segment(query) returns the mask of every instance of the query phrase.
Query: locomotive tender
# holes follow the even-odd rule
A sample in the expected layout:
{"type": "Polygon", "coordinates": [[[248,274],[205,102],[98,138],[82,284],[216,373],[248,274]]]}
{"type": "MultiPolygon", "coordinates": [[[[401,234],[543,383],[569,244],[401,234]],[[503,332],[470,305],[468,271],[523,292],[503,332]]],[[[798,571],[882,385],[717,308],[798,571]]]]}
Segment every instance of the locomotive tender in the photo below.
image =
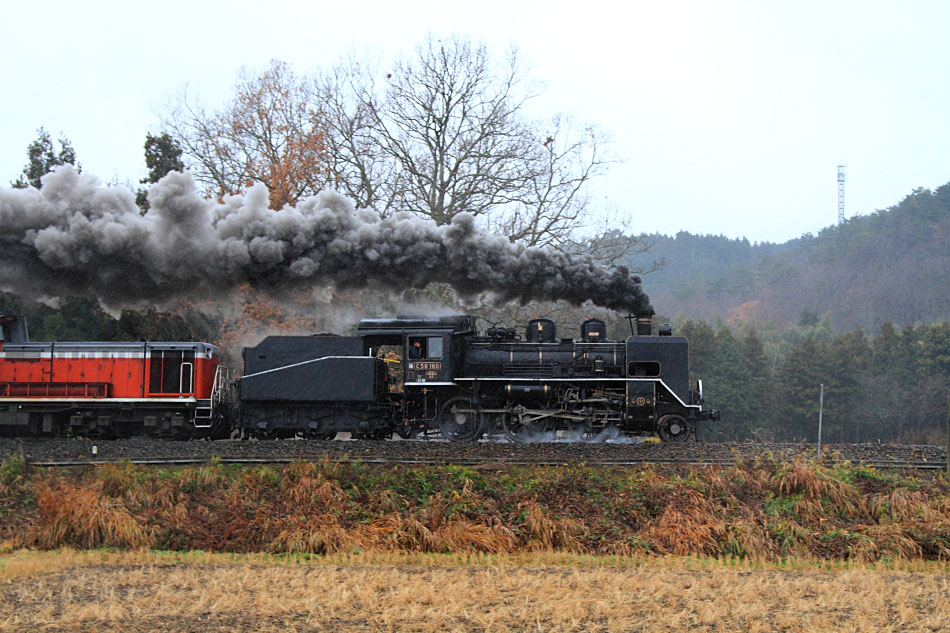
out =
{"type": "Polygon", "coordinates": [[[491,328],[479,334],[474,316],[453,316],[437,318],[405,317],[361,320],[356,336],[268,337],[260,345],[244,349],[244,375],[240,382],[240,424],[244,433],[264,437],[303,435],[330,438],[343,431],[362,438],[409,437],[438,430],[445,439],[462,442],[502,434],[515,441],[540,441],[565,435],[590,438],[657,433],[663,441],[682,441],[694,434],[700,421],[719,419],[719,414],[704,407],[701,381],[690,389],[687,339],[673,336],[669,324],[663,324],[652,334],[652,312],[631,317],[631,336],[625,341],[607,341],[605,322],[593,318],[583,322],[580,339],[557,339],[555,322],[545,318],[529,321],[523,340],[510,328],[491,328]]]}

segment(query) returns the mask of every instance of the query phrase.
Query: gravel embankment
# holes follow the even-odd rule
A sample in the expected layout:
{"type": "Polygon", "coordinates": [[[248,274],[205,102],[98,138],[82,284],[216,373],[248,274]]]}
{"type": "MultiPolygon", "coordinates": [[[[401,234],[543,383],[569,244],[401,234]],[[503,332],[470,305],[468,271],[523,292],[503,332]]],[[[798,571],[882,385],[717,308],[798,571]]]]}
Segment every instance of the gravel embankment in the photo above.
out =
{"type": "MultiPolygon", "coordinates": [[[[816,445],[780,443],[698,443],[668,444],[646,443],[625,444],[603,443],[594,444],[560,443],[515,444],[502,442],[467,444],[456,444],[443,441],[353,441],[285,440],[251,441],[233,440],[177,442],[138,438],[119,440],[61,439],[53,440],[21,440],[0,438],[0,455],[17,454],[20,444],[27,459],[31,461],[91,461],[129,459],[206,459],[217,457],[235,459],[328,458],[377,459],[463,460],[468,459],[510,461],[553,461],[564,462],[660,460],[713,461],[773,456],[780,459],[790,459],[799,454],[815,454],[816,445]]],[[[944,447],[917,445],[856,444],[831,444],[824,447],[825,456],[854,461],[877,462],[885,461],[942,463],[945,459],[944,447]]]]}

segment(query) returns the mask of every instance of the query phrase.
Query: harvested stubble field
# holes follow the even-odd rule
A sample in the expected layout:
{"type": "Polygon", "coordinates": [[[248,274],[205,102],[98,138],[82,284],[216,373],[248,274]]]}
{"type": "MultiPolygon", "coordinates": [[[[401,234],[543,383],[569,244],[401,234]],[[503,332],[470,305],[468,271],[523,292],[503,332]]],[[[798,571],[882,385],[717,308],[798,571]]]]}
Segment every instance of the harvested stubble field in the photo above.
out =
{"type": "Polygon", "coordinates": [[[755,564],[693,559],[601,559],[548,554],[521,556],[393,555],[339,555],[315,560],[200,554],[67,552],[19,553],[6,558],[0,572],[0,631],[263,631],[395,631],[450,632],[565,631],[575,632],[744,631],[826,632],[831,631],[944,631],[950,624],[950,577],[934,563],[898,564],[884,571],[858,563],[820,571],[818,563],[801,563],[795,568],[778,569],[755,564]]]}
{"type": "Polygon", "coordinates": [[[385,466],[346,462],[308,462],[276,467],[223,465],[162,469],[122,464],[64,470],[29,469],[12,459],[0,466],[0,547],[10,553],[0,560],[0,628],[7,630],[411,630],[415,631],[820,630],[945,630],[948,615],[946,562],[950,557],[950,483],[942,474],[875,470],[858,465],[826,466],[799,458],[791,462],[756,459],[727,466],[612,468],[586,466],[473,468],[458,466],[385,466]],[[116,554],[36,552],[63,547],[117,549],[116,554]],[[153,550],[203,550],[206,558],[159,554],[153,550]]]}

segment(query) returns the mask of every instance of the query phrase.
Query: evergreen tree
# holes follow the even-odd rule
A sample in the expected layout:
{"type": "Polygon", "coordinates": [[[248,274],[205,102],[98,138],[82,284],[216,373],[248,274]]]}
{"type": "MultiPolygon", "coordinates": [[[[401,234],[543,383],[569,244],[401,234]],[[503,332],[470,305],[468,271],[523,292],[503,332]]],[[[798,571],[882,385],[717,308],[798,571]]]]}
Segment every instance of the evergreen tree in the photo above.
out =
{"type": "Polygon", "coordinates": [[[716,347],[715,331],[707,322],[688,320],[679,328],[680,335],[685,337],[689,340],[690,366],[690,372],[693,378],[711,377],[710,368],[711,359],[716,347]]]}
{"type": "Polygon", "coordinates": [[[888,320],[881,325],[879,334],[875,337],[873,345],[874,350],[873,355],[873,364],[875,373],[879,373],[897,368],[901,363],[901,346],[900,335],[892,322],[888,320]]]}
{"type": "Polygon", "coordinates": [[[752,421],[749,430],[752,437],[763,439],[774,438],[774,420],[772,415],[775,405],[775,392],[772,373],[772,367],[765,350],[765,346],[754,328],[749,328],[739,342],[739,346],[742,360],[750,376],[749,409],[749,414],[752,421]]]}
{"type": "Polygon", "coordinates": [[[719,409],[722,414],[722,425],[718,430],[731,439],[743,439],[753,436],[756,429],[757,398],[754,381],[748,367],[743,361],[740,344],[729,328],[725,326],[719,329],[715,338],[715,349],[710,360],[711,378],[706,389],[708,406],[719,409]]]}
{"type": "Polygon", "coordinates": [[[922,326],[927,329],[921,334],[921,353],[917,356],[915,372],[920,377],[932,376],[942,379],[946,388],[950,390],[950,322],[943,322],[928,326],[922,326]]]}
{"type": "Polygon", "coordinates": [[[864,391],[874,397],[865,402],[863,407],[864,421],[870,425],[876,438],[892,440],[899,438],[904,434],[906,418],[905,411],[909,403],[907,390],[912,381],[912,376],[908,374],[905,353],[906,349],[900,332],[889,320],[882,324],[879,334],[873,339],[873,348],[871,364],[868,374],[864,381],[864,391]]]}
{"type": "Polygon", "coordinates": [[[869,396],[865,390],[865,378],[870,372],[872,353],[865,335],[860,329],[836,337],[829,347],[825,370],[826,391],[825,404],[825,413],[828,424],[827,438],[842,442],[861,442],[862,420],[856,413],[860,409],[861,401],[869,396]]]}
{"type": "Polygon", "coordinates": [[[807,439],[816,442],[819,407],[819,385],[824,382],[823,367],[825,354],[824,345],[812,337],[808,337],[791,347],[779,365],[776,378],[778,387],[779,399],[777,410],[779,426],[776,430],[779,436],[791,440],[807,439]]]}
{"type": "MultiPolygon", "coordinates": [[[[172,171],[184,171],[184,164],[181,158],[182,150],[176,140],[167,133],[155,136],[148,132],[144,146],[146,167],[149,171],[148,176],[140,181],[143,184],[153,184],[172,171]]],[[[139,188],[136,194],[136,203],[141,208],[143,213],[148,210],[147,192],[146,188],[139,188]]]]}
{"type": "Polygon", "coordinates": [[[77,165],[75,152],[69,140],[64,137],[59,138],[60,149],[57,154],[52,140],[45,128],[41,127],[37,132],[37,139],[29,144],[27,150],[28,161],[19,178],[10,185],[15,188],[26,188],[30,186],[40,189],[42,176],[48,173],[58,166],[66,164],[77,165]]]}
{"type": "Polygon", "coordinates": [[[819,322],[819,317],[816,313],[806,309],[801,312],[798,325],[801,327],[810,327],[817,326],[819,322]]]}

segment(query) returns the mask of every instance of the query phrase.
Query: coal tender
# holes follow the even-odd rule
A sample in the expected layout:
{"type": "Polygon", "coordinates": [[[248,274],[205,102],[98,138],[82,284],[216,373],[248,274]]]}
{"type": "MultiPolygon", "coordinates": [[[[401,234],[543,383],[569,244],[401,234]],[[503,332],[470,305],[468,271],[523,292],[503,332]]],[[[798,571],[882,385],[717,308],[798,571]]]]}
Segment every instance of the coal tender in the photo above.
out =
{"type": "Polygon", "coordinates": [[[388,437],[392,434],[394,409],[386,363],[382,360],[366,353],[362,338],[321,335],[317,336],[268,336],[258,346],[243,349],[244,373],[238,385],[240,425],[247,434],[260,437],[288,437],[301,432],[312,437],[331,439],[340,431],[348,431],[359,437],[388,437]]]}
{"type": "Polygon", "coordinates": [[[717,420],[720,415],[704,406],[702,381],[690,381],[687,338],[672,335],[669,324],[653,326],[651,312],[630,317],[631,335],[624,341],[608,341],[605,323],[594,318],[583,322],[579,339],[558,338],[554,321],[536,318],[528,323],[523,336],[513,328],[491,328],[479,333],[475,317],[464,315],[437,318],[409,317],[361,320],[355,337],[327,336],[270,336],[258,346],[244,349],[244,370],[240,385],[239,425],[246,434],[261,437],[303,436],[329,438],[342,431],[361,438],[409,437],[436,434],[453,441],[464,442],[500,436],[519,442],[573,439],[584,441],[653,434],[668,442],[683,441],[695,434],[701,421],[717,420]]]}

